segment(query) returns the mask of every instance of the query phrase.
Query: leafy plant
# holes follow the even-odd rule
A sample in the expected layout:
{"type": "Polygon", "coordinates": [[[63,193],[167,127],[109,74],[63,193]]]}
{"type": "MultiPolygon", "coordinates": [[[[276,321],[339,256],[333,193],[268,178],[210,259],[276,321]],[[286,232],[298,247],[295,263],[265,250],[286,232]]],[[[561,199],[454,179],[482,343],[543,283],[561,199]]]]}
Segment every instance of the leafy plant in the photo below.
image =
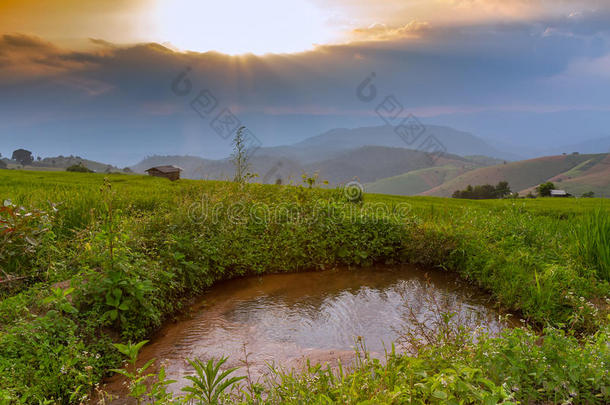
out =
{"type": "Polygon", "coordinates": [[[140,368],[136,368],[139,352],[148,341],[144,340],[136,344],[114,344],[115,348],[128,358],[128,366],[124,369],[113,369],[112,371],[122,375],[128,379],[130,392],[129,396],[135,399],[137,404],[146,403],[165,404],[171,401],[172,395],[167,392],[167,386],[175,382],[175,380],[167,380],[165,370],[162,365],[158,373],[145,373],[154,364],[155,360],[151,359],[140,368]]]}
{"type": "Polygon", "coordinates": [[[231,156],[231,160],[235,168],[234,182],[243,183],[248,181],[253,178],[257,177],[257,175],[250,172],[250,155],[251,151],[248,150],[244,133],[247,127],[241,126],[237,131],[233,140],[233,152],[231,156]]]}
{"type": "Polygon", "coordinates": [[[182,389],[188,393],[187,400],[195,399],[201,404],[210,405],[219,404],[222,396],[226,394],[226,391],[238,382],[246,378],[244,377],[228,377],[238,368],[231,368],[221,372],[220,368],[227,360],[227,358],[222,358],[217,361],[211,359],[205,364],[198,359],[188,360],[191,365],[195,370],[196,375],[185,377],[194,383],[190,386],[182,389]]]}
{"type": "Polygon", "coordinates": [[[43,238],[50,230],[51,216],[44,211],[36,210],[30,210],[14,204],[9,200],[5,200],[0,209],[0,282],[6,282],[17,277],[22,277],[35,274],[36,270],[31,268],[38,248],[43,238]]]}
{"type": "Polygon", "coordinates": [[[53,303],[62,311],[69,314],[75,314],[79,311],[72,305],[68,299],[69,295],[74,291],[74,288],[70,288],[64,289],[58,287],[54,289],[51,289],[52,295],[42,300],[43,304],[48,304],[53,303]]]}

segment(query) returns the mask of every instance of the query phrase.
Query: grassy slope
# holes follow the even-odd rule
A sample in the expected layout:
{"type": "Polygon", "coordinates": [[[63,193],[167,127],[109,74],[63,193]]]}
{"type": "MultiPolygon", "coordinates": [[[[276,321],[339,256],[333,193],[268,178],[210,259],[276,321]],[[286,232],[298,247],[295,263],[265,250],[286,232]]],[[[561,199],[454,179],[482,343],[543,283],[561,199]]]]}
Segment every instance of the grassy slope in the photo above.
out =
{"type": "MultiPolygon", "coordinates": [[[[512,190],[520,192],[573,169],[579,165],[592,159],[600,159],[606,155],[567,155],[546,157],[510,163],[477,169],[457,177],[448,182],[427,191],[422,195],[449,196],[456,190],[463,189],[468,185],[491,184],[496,184],[500,181],[508,181],[512,190]]],[[[610,184],[602,182],[600,186],[605,189],[610,188],[610,184]]],[[[571,179],[572,184],[577,184],[579,179],[571,179]]]]}
{"type": "MultiPolygon", "coordinates": [[[[584,161],[572,169],[553,177],[549,180],[555,183],[557,188],[564,189],[573,195],[578,196],[586,192],[593,191],[597,197],[610,197],[610,154],[606,155],[593,155],[593,157],[584,161]]],[[[535,186],[521,191],[521,195],[530,192],[534,192],[535,186]]]]}
{"type": "Polygon", "coordinates": [[[438,186],[476,167],[471,165],[466,165],[463,167],[459,167],[452,165],[441,166],[412,171],[396,176],[382,179],[365,185],[365,191],[372,193],[402,195],[406,196],[419,194],[438,186]]]}
{"type": "MultiPolygon", "coordinates": [[[[54,236],[40,251],[33,264],[43,270],[38,283],[0,302],[0,398],[30,394],[27,403],[43,397],[67,400],[69,394],[82,385],[78,398],[109,368],[116,366],[118,359],[108,339],[139,339],[150,334],[160,323],[182,308],[185,301],[218,280],[249,274],[312,269],[337,265],[364,265],[374,262],[408,262],[453,270],[489,291],[503,307],[521,310],[524,318],[538,324],[570,325],[580,332],[594,330],[598,317],[567,292],[588,302],[598,302],[610,292],[609,284],[596,278],[593,266],[584,262],[576,247],[582,218],[601,207],[605,216],[610,208],[604,200],[467,201],[437,198],[366,195],[366,201],[381,204],[391,212],[408,207],[407,215],[375,217],[365,211],[355,216],[347,216],[356,205],[344,205],[340,191],[253,185],[244,190],[232,183],[186,181],[174,182],[142,176],[111,175],[114,209],[121,242],[117,247],[122,269],[127,268],[120,285],[127,297],[128,287],[150,281],[153,289],[137,306],[125,312],[125,323],[107,322],[107,296],[99,289],[113,280],[105,244],[107,229],[103,222],[106,210],[100,192],[104,176],[93,174],[0,171],[0,201],[8,198],[29,208],[46,208],[49,200],[61,204],[53,226],[54,236]],[[318,201],[336,210],[311,222],[233,222],[228,218],[227,204],[238,202],[247,205],[289,203],[303,211],[305,219],[313,212],[318,201]],[[49,285],[71,278],[75,281],[74,304],[79,310],[78,315],[49,310],[54,308],[40,301],[49,294],[49,285]],[[192,205],[200,202],[203,194],[225,205],[218,218],[200,217],[193,219],[192,205]],[[91,358],[91,353],[101,353],[101,358],[91,358]]],[[[537,376],[532,382],[533,394],[547,400],[557,393],[542,384],[537,376]]],[[[599,392],[599,386],[576,385],[578,393],[599,392]]],[[[487,376],[501,385],[504,377],[487,376]]],[[[560,357],[557,369],[563,374],[560,357]]],[[[578,346],[569,349],[578,352],[578,346]]]]}

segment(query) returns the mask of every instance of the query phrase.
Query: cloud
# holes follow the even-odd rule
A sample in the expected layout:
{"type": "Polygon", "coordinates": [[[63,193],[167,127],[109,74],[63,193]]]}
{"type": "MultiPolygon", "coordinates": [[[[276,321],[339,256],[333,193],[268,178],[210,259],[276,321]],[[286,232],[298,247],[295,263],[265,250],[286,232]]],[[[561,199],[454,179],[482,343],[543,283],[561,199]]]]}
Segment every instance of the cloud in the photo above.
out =
{"type": "Polygon", "coordinates": [[[141,32],[146,28],[147,9],[151,6],[151,0],[47,0],[43,1],[35,0],[3,0],[0,4],[0,33],[19,32],[25,32],[56,41],[62,39],[95,37],[113,41],[127,41],[142,40],[141,32]]]}
{"type": "Polygon", "coordinates": [[[21,34],[5,34],[0,36],[0,82],[16,83],[23,80],[40,79],[44,77],[59,75],[85,69],[99,62],[102,53],[80,52],[65,50],[53,44],[38,37],[21,34]]]}
{"type": "Polygon", "coordinates": [[[391,40],[407,38],[419,38],[424,33],[430,30],[430,25],[428,22],[412,21],[407,24],[397,27],[389,27],[384,24],[374,24],[366,28],[356,28],[351,33],[351,37],[356,40],[391,40]]]}
{"type": "MultiPolygon", "coordinates": [[[[353,90],[370,71],[377,72],[379,86],[397,94],[403,94],[411,107],[482,105],[508,100],[524,105],[544,103],[547,91],[533,92],[529,90],[541,80],[560,75],[577,59],[598,58],[610,49],[597,30],[568,38],[544,34],[544,30],[531,24],[477,25],[470,27],[436,27],[421,21],[412,21],[400,26],[376,25],[354,31],[362,40],[350,44],[321,46],[311,51],[294,54],[257,56],[253,55],[229,56],[214,52],[178,52],[154,42],[124,46],[93,39],[89,49],[76,51],[65,49],[36,37],[21,35],[5,35],[0,38],[0,89],[22,83],[23,93],[43,91],[67,102],[75,97],[78,103],[74,108],[87,110],[79,95],[94,97],[108,104],[93,106],[90,110],[101,109],[106,113],[112,111],[168,115],[180,112],[166,106],[172,99],[171,80],[187,66],[191,66],[190,80],[195,88],[208,88],[225,105],[238,105],[241,110],[255,109],[261,113],[283,114],[299,113],[326,114],[360,109],[353,90]]],[[[576,30],[590,20],[582,16],[577,24],[565,19],[545,22],[545,26],[576,30]]],[[[579,81],[573,75],[570,80],[579,81]]]]}
{"type": "Polygon", "coordinates": [[[66,76],[68,77],[62,77],[56,80],[55,79],[55,83],[69,87],[86,93],[91,96],[99,96],[112,90],[115,86],[112,85],[99,80],[83,78],[74,76],[74,77],[66,76]]]}
{"type": "Polygon", "coordinates": [[[208,89],[217,100],[219,109],[229,108],[267,144],[285,143],[335,127],[374,124],[376,106],[385,96],[395,95],[406,111],[428,116],[494,110],[547,111],[550,105],[555,109],[606,106],[610,83],[603,74],[610,70],[606,55],[610,54],[607,13],[584,13],[577,17],[550,18],[532,23],[477,24],[452,27],[416,20],[407,23],[370,26],[360,31],[360,39],[351,43],[321,46],[311,51],[292,54],[258,56],[252,55],[230,56],[215,52],[179,52],[155,43],[124,45],[93,39],[87,48],[71,49],[34,36],[12,34],[0,36],[0,108],[3,112],[0,136],[14,136],[16,145],[23,139],[37,140],[43,135],[70,146],[77,137],[82,144],[100,151],[111,150],[117,145],[144,150],[152,138],[155,142],[146,152],[179,152],[182,134],[201,139],[207,148],[217,144],[219,138],[208,126],[213,117],[201,119],[189,104],[200,90],[208,89]],[[365,105],[356,96],[356,87],[373,71],[379,99],[365,105]],[[178,96],[171,91],[172,82],[187,66],[192,68],[188,75],[193,90],[186,96],[178,96]],[[543,34],[549,28],[575,34],[570,36],[543,34]],[[163,134],[176,134],[170,140],[163,134]]]}
{"type": "Polygon", "coordinates": [[[605,80],[610,80],[610,54],[609,54],[594,58],[580,58],[571,62],[565,71],[554,77],[550,80],[565,81],[574,81],[579,78],[584,79],[589,82],[594,81],[599,83],[600,79],[605,80]]]}

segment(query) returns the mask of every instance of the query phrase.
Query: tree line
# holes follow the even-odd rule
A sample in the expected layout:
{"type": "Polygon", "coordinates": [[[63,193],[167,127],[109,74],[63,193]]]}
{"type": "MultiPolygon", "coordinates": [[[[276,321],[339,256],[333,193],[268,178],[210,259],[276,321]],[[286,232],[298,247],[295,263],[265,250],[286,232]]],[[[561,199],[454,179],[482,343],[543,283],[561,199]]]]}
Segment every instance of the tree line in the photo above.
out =
{"type": "Polygon", "coordinates": [[[507,197],[512,193],[507,181],[501,181],[495,186],[488,184],[472,186],[473,185],[469,185],[463,190],[456,190],[452,196],[453,198],[472,199],[498,199],[507,197]]]}

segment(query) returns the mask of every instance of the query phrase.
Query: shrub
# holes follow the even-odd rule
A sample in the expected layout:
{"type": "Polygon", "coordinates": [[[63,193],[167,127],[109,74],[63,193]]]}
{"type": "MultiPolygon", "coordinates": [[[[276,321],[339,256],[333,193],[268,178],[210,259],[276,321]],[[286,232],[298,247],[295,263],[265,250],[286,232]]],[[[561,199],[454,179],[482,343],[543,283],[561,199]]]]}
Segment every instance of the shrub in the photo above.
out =
{"type": "Polygon", "coordinates": [[[66,171],[69,172],[88,173],[94,173],[93,170],[91,170],[81,163],[77,164],[75,164],[66,168],[66,171]]]}

